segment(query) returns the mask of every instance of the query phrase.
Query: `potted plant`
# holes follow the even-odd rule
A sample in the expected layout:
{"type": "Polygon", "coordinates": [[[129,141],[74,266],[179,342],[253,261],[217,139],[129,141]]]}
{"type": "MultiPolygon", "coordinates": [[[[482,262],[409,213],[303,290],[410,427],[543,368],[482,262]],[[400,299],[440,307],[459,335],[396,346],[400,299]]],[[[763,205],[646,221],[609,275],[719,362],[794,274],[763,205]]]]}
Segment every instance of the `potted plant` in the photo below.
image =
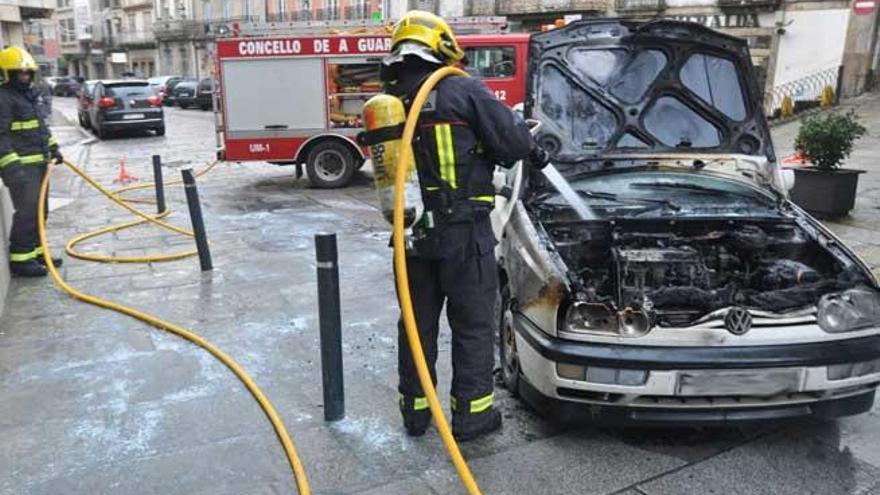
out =
{"type": "Polygon", "coordinates": [[[803,121],[795,141],[795,148],[798,153],[811,163],[811,166],[794,168],[795,184],[791,191],[791,199],[797,204],[816,216],[824,218],[832,218],[846,215],[854,206],[859,174],[864,173],[863,170],[841,168],[841,164],[852,152],[854,142],[865,134],[866,130],[858,121],[853,110],[845,114],[833,113],[808,118],[803,121]]]}

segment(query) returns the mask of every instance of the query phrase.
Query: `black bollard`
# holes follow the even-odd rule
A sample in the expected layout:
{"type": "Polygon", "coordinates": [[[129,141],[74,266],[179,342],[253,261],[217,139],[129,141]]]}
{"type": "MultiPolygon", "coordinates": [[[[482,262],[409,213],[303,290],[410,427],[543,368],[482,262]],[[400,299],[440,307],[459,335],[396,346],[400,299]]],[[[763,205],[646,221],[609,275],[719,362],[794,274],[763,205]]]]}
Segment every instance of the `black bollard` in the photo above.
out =
{"type": "Polygon", "coordinates": [[[181,171],[195,240],[202,271],[208,271],[212,270],[212,262],[208,244],[197,190],[194,176],[191,169],[184,169],[181,171]]]}
{"type": "Polygon", "coordinates": [[[344,418],[345,413],[342,354],[339,277],[336,234],[320,233],[315,235],[317,265],[319,318],[324,409],[325,421],[336,421],[344,418]]]}
{"type": "Polygon", "coordinates": [[[166,211],[166,206],[164,190],[164,185],[162,171],[161,159],[160,155],[153,155],[152,159],[154,179],[154,187],[156,196],[157,212],[160,214],[166,211]]]}

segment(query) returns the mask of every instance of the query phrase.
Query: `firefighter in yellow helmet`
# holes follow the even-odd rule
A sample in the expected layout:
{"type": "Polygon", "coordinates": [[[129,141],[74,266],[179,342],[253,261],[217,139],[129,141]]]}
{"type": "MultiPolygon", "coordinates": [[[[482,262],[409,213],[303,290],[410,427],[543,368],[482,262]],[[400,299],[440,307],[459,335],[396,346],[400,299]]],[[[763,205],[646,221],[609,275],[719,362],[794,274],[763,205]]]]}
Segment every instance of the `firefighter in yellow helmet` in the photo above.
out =
{"type": "MultiPolygon", "coordinates": [[[[451,390],[452,430],[459,441],[470,440],[501,427],[501,415],[494,404],[494,342],[497,325],[494,310],[498,289],[498,274],[494,251],[496,242],[488,216],[494,205],[495,192],[492,182],[495,165],[509,166],[519,160],[528,158],[533,165],[542,166],[547,163],[546,153],[536,146],[524,121],[496,98],[478,78],[448,77],[436,85],[420,115],[413,147],[425,213],[413,228],[413,249],[406,254],[411,295],[421,339],[432,376],[436,384],[435,364],[438,356],[438,335],[440,314],[445,304],[452,335],[452,359],[453,373],[451,390]]],[[[449,25],[440,17],[427,12],[410,11],[396,24],[392,36],[392,53],[383,61],[381,74],[387,92],[401,99],[408,110],[417,91],[432,72],[444,66],[464,63],[465,54],[449,25]]],[[[400,406],[406,430],[412,436],[423,435],[431,422],[428,408],[400,322],[398,355],[400,406]]]]}
{"type": "Polygon", "coordinates": [[[39,96],[33,88],[33,82],[37,69],[36,63],[30,54],[22,48],[11,46],[0,51],[0,74],[4,80],[0,88],[0,175],[5,186],[9,189],[15,211],[10,234],[10,269],[13,275],[29,277],[45,276],[47,272],[39,245],[37,221],[39,190],[49,159],[62,160],[57,141],[52,136],[41,115],[39,104],[39,96]]]}

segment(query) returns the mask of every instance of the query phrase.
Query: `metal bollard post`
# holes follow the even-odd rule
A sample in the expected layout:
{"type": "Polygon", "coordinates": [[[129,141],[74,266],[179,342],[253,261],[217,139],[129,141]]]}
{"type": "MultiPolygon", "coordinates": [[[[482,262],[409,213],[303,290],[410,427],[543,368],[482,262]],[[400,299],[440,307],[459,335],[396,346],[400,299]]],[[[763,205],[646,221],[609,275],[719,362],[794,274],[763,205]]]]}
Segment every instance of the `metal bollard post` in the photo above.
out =
{"type": "Polygon", "coordinates": [[[190,168],[181,170],[195,240],[202,271],[208,271],[212,270],[212,262],[208,244],[197,190],[194,176],[190,168]]]}
{"type": "Polygon", "coordinates": [[[325,421],[336,421],[344,418],[345,414],[342,354],[339,278],[336,234],[320,233],[315,235],[315,241],[317,264],[319,318],[324,409],[325,421]]]}
{"type": "Polygon", "coordinates": [[[161,159],[160,155],[153,155],[152,158],[154,181],[154,187],[156,196],[157,212],[161,214],[166,211],[166,206],[162,170],[161,159]]]}

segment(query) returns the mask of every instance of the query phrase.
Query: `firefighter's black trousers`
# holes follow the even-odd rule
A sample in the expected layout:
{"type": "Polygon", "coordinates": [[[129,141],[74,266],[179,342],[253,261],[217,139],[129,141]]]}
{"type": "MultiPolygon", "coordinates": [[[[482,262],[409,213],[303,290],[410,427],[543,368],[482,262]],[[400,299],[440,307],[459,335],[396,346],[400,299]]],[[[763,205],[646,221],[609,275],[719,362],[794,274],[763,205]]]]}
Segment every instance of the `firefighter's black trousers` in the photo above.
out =
{"type": "Polygon", "coordinates": [[[46,171],[46,165],[23,165],[15,163],[3,168],[0,172],[4,184],[9,190],[14,209],[10,238],[10,262],[27,262],[38,258],[41,253],[39,249],[38,228],[37,220],[38,216],[39,193],[42,179],[46,171]]]}
{"type": "MultiPolygon", "coordinates": [[[[452,359],[453,373],[451,393],[455,403],[465,405],[482,398],[491,406],[491,395],[493,390],[494,338],[497,324],[494,310],[498,289],[498,276],[494,253],[495,242],[487,217],[477,222],[477,226],[461,226],[441,240],[436,252],[425,256],[413,256],[406,258],[411,296],[421,341],[434,384],[436,385],[436,362],[438,354],[439,319],[445,302],[448,322],[452,333],[452,359]]],[[[398,353],[399,391],[406,398],[423,398],[424,394],[417,375],[402,322],[398,323],[399,333],[398,353]]]]}

